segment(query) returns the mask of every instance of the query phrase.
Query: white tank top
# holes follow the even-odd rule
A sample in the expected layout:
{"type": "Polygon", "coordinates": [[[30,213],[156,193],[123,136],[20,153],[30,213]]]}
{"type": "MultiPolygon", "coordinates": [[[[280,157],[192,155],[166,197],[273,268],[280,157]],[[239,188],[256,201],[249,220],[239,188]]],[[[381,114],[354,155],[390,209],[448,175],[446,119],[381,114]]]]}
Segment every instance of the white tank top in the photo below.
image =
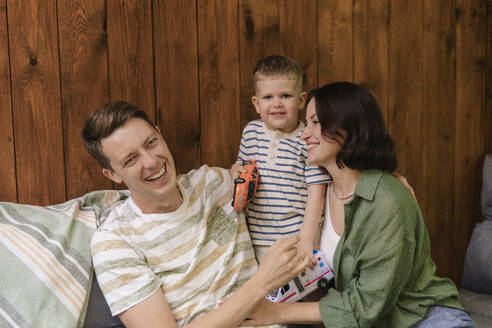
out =
{"type": "Polygon", "coordinates": [[[338,243],[341,237],[335,232],[331,219],[329,208],[329,196],[327,192],[326,197],[325,204],[325,212],[324,221],[321,233],[320,244],[320,249],[324,254],[329,265],[333,270],[333,260],[335,251],[338,243]]]}

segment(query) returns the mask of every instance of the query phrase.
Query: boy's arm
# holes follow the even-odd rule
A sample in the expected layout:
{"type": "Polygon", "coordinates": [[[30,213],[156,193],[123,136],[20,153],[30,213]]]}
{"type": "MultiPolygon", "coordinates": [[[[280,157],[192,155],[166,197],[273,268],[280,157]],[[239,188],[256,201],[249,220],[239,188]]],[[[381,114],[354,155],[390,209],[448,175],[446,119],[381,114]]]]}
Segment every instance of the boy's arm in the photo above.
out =
{"type": "MultiPolygon", "coordinates": [[[[256,306],[270,291],[286,283],[306,267],[307,263],[306,258],[300,263],[295,246],[297,238],[278,240],[268,251],[257,272],[232,296],[216,309],[186,325],[182,328],[231,328],[239,326],[256,306]]],[[[127,328],[150,327],[177,327],[173,314],[161,289],[158,289],[154,294],[120,314],[119,317],[127,328]]]]}
{"type": "Polygon", "coordinates": [[[300,241],[297,246],[301,255],[306,254],[310,259],[312,264],[316,264],[312,251],[313,251],[316,232],[318,228],[325,202],[326,184],[313,184],[307,186],[307,199],[304,218],[300,234],[300,241]]]}

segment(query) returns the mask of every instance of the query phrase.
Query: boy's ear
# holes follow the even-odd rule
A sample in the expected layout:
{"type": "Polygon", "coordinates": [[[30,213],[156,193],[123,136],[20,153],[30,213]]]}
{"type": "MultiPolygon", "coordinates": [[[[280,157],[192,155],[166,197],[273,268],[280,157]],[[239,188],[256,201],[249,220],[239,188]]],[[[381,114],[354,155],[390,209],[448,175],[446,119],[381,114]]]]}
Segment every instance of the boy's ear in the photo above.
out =
{"type": "Polygon", "coordinates": [[[102,171],[103,175],[104,175],[114,182],[118,184],[120,184],[122,181],[122,179],[120,178],[111,170],[103,168],[102,171]]]}
{"type": "Polygon", "coordinates": [[[251,99],[252,104],[254,105],[255,109],[258,114],[260,113],[259,110],[259,102],[257,97],[256,96],[252,96],[251,99]]]}
{"type": "Polygon", "coordinates": [[[305,103],[307,96],[307,92],[304,92],[304,91],[300,93],[299,98],[299,110],[303,110],[305,105],[305,103]]]}

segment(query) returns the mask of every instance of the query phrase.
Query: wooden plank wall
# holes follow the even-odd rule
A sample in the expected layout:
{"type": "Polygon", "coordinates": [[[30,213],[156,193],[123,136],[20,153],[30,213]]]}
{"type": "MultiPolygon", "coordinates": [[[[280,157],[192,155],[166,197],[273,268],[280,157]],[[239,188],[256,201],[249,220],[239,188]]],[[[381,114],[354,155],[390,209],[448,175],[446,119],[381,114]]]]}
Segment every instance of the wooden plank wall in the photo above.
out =
{"type": "Polygon", "coordinates": [[[485,153],[492,153],[492,36],[492,0],[395,0],[307,0],[299,1],[277,0],[169,1],[159,0],[48,0],[0,0],[0,200],[43,205],[62,202],[90,191],[117,187],[103,177],[98,166],[83,150],[79,137],[85,116],[99,104],[119,99],[136,103],[155,119],[175,156],[180,173],[204,164],[229,167],[236,155],[242,127],[257,116],[250,103],[252,93],[251,72],[257,59],[267,55],[282,54],[295,58],[306,71],[306,90],[336,80],[356,81],[368,87],[379,101],[386,121],[398,148],[399,169],[415,188],[432,238],[433,254],[440,272],[458,281],[468,240],[474,224],[481,219],[479,205],[481,163],[485,153]]]}

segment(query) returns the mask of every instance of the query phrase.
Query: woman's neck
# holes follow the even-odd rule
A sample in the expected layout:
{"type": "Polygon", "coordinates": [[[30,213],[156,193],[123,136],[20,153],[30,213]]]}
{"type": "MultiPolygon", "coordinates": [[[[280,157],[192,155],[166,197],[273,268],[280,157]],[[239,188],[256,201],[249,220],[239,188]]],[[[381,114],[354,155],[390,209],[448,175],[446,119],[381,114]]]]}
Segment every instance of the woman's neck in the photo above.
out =
{"type": "Polygon", "coordinates": [[[359,179],[363,171],[351,169],[346,167],[341,168],[341,170],[338,166],[334,165],[329,168],[325,167],[330,174],[333,180],[333,185],[330,187],[334,189],[335,193],[341,197],[344,195],[348,195],[354,192],[359,179]]]}

